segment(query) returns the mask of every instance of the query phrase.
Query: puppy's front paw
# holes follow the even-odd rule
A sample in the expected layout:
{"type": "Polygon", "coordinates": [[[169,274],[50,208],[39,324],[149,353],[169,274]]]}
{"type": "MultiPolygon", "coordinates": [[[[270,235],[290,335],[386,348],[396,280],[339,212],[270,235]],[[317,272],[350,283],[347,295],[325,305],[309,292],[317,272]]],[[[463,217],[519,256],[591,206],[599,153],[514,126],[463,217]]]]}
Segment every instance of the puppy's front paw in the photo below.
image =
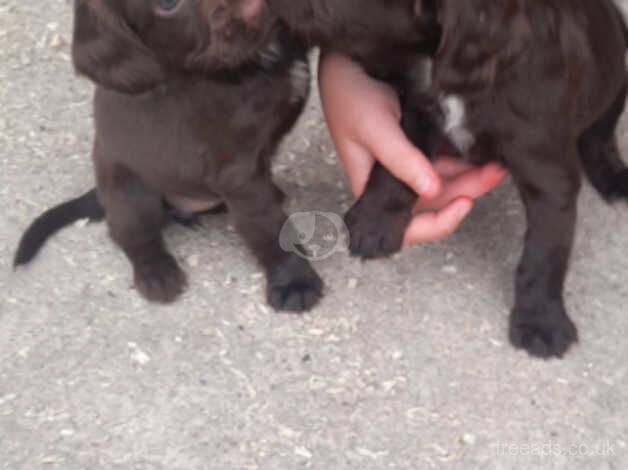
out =
{"type": "Polygon", "coordinates": [[[166,254],[134,267],[135,288],[148,300],[152,302],[163,303],[170,303],[177,299],[183,292],[187,284],[186,276],[172,256],[166,254]]]}
{"type": "Polygon", "coordinates": [[[267,298],[270,305],[277,311],[302,312],[309,310],[318,303],[322,296],[323,290],[323,282],[311,266],[304,260],[296,257],[290,259],[273,269],[268,275],[267,298]]]}
{"type": "Polygon", "coordinates": [[[515,307],[510,318],[510,330],[509,334],[511,343],[517,348],[525,349],[531,356],[547,359],[555,357],[562,358],[572,344],[576,343],[578,339],[577,328],[568,316],[562,306],[558,307],[547,306],[544,311],[536,311],[515,307]]]}
{"type": "Polygon", "coordinates": [[[361,199],[352,207],[345,217],[345,222],[348,228],[350,238],[349,249],[352,256],[359,256],[363,259],[370,259],[390,256],[401,249],[405,232],[411,218],[411,212],[406,208],[390,208],[377,211],[370,207],[367,200],[361,199]]]}

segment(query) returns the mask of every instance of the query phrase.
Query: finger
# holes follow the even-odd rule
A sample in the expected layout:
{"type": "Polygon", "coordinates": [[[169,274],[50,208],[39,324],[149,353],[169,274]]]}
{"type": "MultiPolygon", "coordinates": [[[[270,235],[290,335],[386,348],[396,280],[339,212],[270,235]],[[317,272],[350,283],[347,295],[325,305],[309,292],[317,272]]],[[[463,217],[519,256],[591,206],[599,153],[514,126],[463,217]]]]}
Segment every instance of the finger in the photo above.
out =
{"type": "Polygon", "coordinates": [[[446,182],[441,193],[435,198],[431,200],[420,200],[417,206],[417,210],[433,210],[441,208],[445,206],[451,201],[457,198],[464,197],[474,200],[484,195],[503,182],[507,176],[507,172],[499,165],[495,164],[490,164],[483,167],[470,170],[451,180],[446,182]]]}
{"type": "Polygon", "coordinates": [[[349,142],[341,146],[338,151],[344,168],[349,180],[350,186],[353,194],[357,197],[361,196],[365,189],[367,183],[374,163],[374,159],[370,153],[364,148],[357,144],[349,142]]]}
{"type": "Polygon", "coordinates": [[[434,168],[440,176],[445,178],[457,176],[462,173],[463,173],[478,167],[470,164],[459,158],[444,156],[436,158],[433,163],[434,168]]]}
{"type": "Polygon", "coordinates": [[[455,200],[443,209],[436,212],[422,213],[414,217],[409,226],[406,232],[404,240],[404,245],[413,245],[442,239],[452,234],[459,226],[471,210],[473,206],[473,202],[467,198],[460,198],[455,200]]]}
{"type": "Polygon", "coordinates": [[[365,135],[362,136],[365,144],[376,159],[395,176],[411,188],[418,194],[424,197],[434,197],[440,190],[441,182],[431,163],[422,152],[415,147],[408,139],[397,121],[391,118],[387,118],[378,121],[372,125],[364,126],[365,135]]]}

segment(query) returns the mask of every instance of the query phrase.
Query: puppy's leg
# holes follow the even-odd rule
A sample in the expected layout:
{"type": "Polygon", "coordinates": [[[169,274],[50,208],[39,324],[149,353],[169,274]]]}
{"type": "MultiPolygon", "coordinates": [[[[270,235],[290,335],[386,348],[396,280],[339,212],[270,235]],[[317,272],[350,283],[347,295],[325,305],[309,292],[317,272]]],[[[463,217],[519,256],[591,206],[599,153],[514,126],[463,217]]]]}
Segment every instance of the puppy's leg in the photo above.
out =
{"type": "Polygon", "coordinates": [[[563,288],[574,237],[578,196],[581,179],[575,147],[568,155],[560,154],[560,147],[553,146],[547,155],[562,155],[557,158],[522,155],[507,161],[520,190],[526,209],[528,224],[523,255],[516,275],[516,298],[510,321],[510,340],[515,347],[526,349],[531,355],[544,358],[561,357],[577,339],[577,329],[566,313],[563,298],[563,288]]]}
{"type": "Polygon", "coordinates": [[[621,158],[617,142],[616,133],[617,126],[624,109],[626,100],[626,88],[623,88],[610,108],[604,113],[602,117],[581,135],[578,142],[579,152],[583,167],[592,184],[599,193],[609,202],[622,198],[628,198],[628,168],[621,158]]]}
{"type": "Polygon", "coordinates": [[[99,195],[106,210],[106,216],[111,238],[123,249],[134,268],[134,282],[137,289],[144,297],[151,301],[165,303],[173,302],[184,290],[186,283],[185,275],[172,255],[167,251],[161,232],[166,220],[161,195],[147,187],[133,172],[119,165],[112,165],[105,171],[99,171],[98,184],[99,195]]]}
{"type": "MultiPolygon", "coordinates": [[[[406,228],[411,221],[413,209],[418,199],[417,194],[409,187],[395,177],[377,161],[370,176],[364,193],[347,213],[345,219],[350,235],[350,254],[367,259],[390,256],[401,249],[406,228]]],[[[427,110],[416,109],[411,111],[404,110],[402,124],[404,131],[413,143],[427,155],[431,157],[433,142],[436,135],[435,127],[427,110]]]]}
{"type": "Polygon", "coordinates": [[[273,184],[268,174],[264,172],[235,185],[230,184],[231,188],[223,191],[223,195],[238,231],[265,270],[267,279],[267,299],[271,306],[277,310],[300,312],[308,310],[314,306],[322,296],[323,284],[320,278],[308,261],[291,252],[284,251],[280,245],[280,231],[291,229],[281,206],[282,193],[273,184]]]}

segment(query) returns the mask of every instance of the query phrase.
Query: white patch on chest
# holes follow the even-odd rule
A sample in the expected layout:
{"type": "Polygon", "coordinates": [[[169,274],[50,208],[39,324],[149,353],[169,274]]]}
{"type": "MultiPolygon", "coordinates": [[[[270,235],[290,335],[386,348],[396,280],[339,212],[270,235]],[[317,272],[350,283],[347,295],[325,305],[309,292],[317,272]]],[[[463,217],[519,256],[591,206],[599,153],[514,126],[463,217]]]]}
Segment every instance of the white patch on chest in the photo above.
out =
{"type": "Polygon", "coordinates": [[[439,100],[441,108],[443,113],[444,119],[442,130],[461,153],[466,154],[476,141],[474,136],[467,127],[467,120],[466,107],[464,102],[458,95],[444,95],[439,100]]]}
{"type": "Polygon", "coordinates": [[[305,60],[297,60],[291,67],[289,73],[290,79],[291,93],[290,98],[292,103],[295,103],[304,99],[307,97],[310,89],[311,77],[309,65],[305,60]]]}

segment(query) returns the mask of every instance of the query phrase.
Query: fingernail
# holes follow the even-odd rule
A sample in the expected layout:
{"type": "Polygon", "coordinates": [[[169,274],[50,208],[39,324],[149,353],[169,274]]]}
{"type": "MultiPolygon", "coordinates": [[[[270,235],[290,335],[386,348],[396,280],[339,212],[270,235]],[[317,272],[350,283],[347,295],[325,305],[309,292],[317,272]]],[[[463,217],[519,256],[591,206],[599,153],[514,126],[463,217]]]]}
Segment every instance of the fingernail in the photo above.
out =
{"type": "Polygon", "coordinates": [[[424,193],[430,195],[431,195],[432,192],[434,188],[434,184],[432,178],[424,175],[420,177],[419,176],[418,185],[417,183],[418,188],[418,192],[422,194],[424,193]]]}

